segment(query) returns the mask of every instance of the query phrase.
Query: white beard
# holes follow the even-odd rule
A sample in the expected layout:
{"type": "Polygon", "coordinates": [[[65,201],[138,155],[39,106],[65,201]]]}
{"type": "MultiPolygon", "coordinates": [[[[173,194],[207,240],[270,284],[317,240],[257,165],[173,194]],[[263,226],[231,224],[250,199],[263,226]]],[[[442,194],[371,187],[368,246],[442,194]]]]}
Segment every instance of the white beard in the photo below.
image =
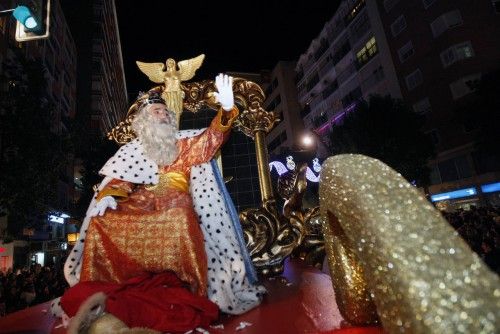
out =
{"type": "Polygon", "coordinates": [[[159,122],[153,115],[148,112],[147,106],[140,110],[132,122],[132,127],[143,147],[145,155],[154,161],[160,166],[169,165],[175,161],[178,155],[178,149],[176,145],[176,140],[175,135],[177,131],[175,123],[175,117],[171,117],[169,122],[159,122]]]}

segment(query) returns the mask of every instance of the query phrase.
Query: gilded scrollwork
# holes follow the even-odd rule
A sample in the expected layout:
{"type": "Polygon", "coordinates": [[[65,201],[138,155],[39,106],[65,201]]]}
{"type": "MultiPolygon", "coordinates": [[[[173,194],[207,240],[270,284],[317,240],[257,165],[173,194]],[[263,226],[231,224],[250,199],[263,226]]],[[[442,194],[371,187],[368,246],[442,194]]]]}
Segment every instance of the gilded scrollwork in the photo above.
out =
{"type": "Polygon", "coordinates": [[[285,201],[283,208],[283,215],[292,227],[297,231],[299,236],[293,251],[293,255],[301,258],[308,264],[321,268],[325,257],[324,240],[322,235],[321,222],[319,214],[319,207],[307,208],[303,208],[303,198],[307,185],[306,172],[307,168],[307,164],[302,164],[299,168],[284,174],[278,179],[278,185],[277,189],[279,194],[285,201]]]}
{"type": "Polygon", "coordinates": [[[277,212],[276,208],[276,204],[274,200],[264,201],[261,207],[257,208],[246,209],[240,213],[240,218],[247,243],[247,247],[257,270],[264,276],[280,274],[282,272],[285,258],[289,256],[295,247],[300,234],[296,229],[292,228],[284,217],[277,212]]]}
{"type": "MultiPolygon", "coordinates": [[[[239,116],[234,125],[236,129],[244,133],[248,136],[254,138],[255,132],[260,130],[268,132],[278,120],[274,112],[265,111],[262,107],[264,99],[264,94],[260,86],[253,82],[240,78],[234,78],[233,82],[233,86],[235,101],[242,109],[239,116]]],[[[217,109],[218,105],[215,101],[213,94],[216,90],[214,80],[205,80],[197,82],[184,82],[180,84],[184,95],[183,105],[184,109],[190,112],[197,112],[203,108],[217,109]]],[[[143,94],[132,104],[127,113],[126,119],[113,128],[107,135],[108,139],[116,141],[120,145],[125,144],[136,137],[131,128],[131,122],[142,100],[148,97],[148,94],[143,94]]],[[[161,94],[164,90],[164,86],[157,86],[152,88],[149,92],[155,91],[161,94]]]]}

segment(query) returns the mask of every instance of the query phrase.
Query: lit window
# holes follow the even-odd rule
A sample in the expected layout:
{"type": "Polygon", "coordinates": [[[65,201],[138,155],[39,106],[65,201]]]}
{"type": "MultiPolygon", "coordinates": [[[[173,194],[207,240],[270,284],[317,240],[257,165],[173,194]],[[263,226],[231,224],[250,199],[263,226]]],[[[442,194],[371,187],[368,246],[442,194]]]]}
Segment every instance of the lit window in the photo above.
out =
{"type": "Polygon", "coordinates": [[[393,36],[395,37],[401,33],[407,26],[406,21],[404,17],[404,15],[400,15],[391,25],[391,31],[393,36]]]}
{"type": "Polygon", "coordinates": [[[470,75],[459,79],[450,84],[450,88],[453,98],[453,99],[457,99],[470,93],[476,90],[481,77],[481,73],[475,73],[477,74],[470,75]]]}
{"type": "Polygon", "coordinates": [[[460,11],[458,10],[453,10],[442,15],[436,19],[431,23],[431,28],[434,37],[437,37],[447,30],[454,27],[461,25],[463,22],[460,11]]]}
{"type": "Polygon", "coordinates": [[[451,47],[442,52],[440,56],[443,64],[445,68],[460,60],[467,59],[473,57],[474,55],[473,49],[470,41],[464,43],[458,44],[451,47]]]}
{"type": "Polygon", "coordinates": [[[418,69],[416,70],[407,76],[406,76],[405,80],[407,85],[408,90],[410,91],[419,85],[423,82],[423,77],[421,72],[420,69],[418,69]]]}
{"type": "Polygon", "coordinates": [[[401,64],[414,54],[414,49],[411,41],[409,41],[402,47],[398,50],[399,60],[400,58],[401,64]]]}
{"type": "Polygon", "coordinates": [[[359,66],[361,66],[368,62],[377,52],[378,51],[376,41],[374,37],[372,37],[365,45],[361,50],[357,52],[356,57],[357,55],[357,61],[359,66]]]}

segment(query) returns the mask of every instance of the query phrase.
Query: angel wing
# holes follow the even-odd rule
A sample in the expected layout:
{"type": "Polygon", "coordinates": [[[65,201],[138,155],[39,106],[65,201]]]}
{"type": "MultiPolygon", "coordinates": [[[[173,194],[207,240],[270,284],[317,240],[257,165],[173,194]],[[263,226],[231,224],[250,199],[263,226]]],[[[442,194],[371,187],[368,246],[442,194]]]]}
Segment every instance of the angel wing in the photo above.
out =
{"type": "Polygon", "coordinates": [[[146,63],[138,61],[136,61],[137,66],[138,66],[141,71],[142,72],[147,75],[150,80],[156,83],[163,83],[164,81],[164,64],[162,63],[146,63]]]}
{"type": "Polygon", "coordinates": [[[271,172],[273,170],[273,166],[275,168],[277,172],[280,176],[285,173],[289,171],[288,170],[285,166],[284,164],[279,161],[274,161],[270,163],[269,162],[269,167],[271,172]]]}
{"type": "Polygon", "coordinates": [[[205,56],[206,55],[202,54],[192,59],[185,60],[178,62],[179,70],[179,77],[180,81],[184,81],[189,80],[193,77],[197,69],[201,66],[205,56]]]}
{"type": "Polygon", "coordinates": [[[306,174],[307,181],[308,180],[312,182],[316,182],[315,183],[319,182],[320,177],[318,173],[317,177],[309,167],[307,167],[306,174]]]}

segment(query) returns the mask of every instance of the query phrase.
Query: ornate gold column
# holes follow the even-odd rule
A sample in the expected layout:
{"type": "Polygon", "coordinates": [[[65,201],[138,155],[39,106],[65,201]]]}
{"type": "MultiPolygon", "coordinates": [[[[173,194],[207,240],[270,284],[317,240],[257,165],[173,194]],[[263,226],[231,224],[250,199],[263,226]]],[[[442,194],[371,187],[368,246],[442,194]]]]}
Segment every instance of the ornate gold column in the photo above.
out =
{"type": "Polygon", "coordinates": [[[265,97],[260,87],[256,84],[252,82],[235,80],[235,87],[234,88],[236,100],[241,103],[246,107],[241,113],[235,125],[237,129],[255,140],[256,155],[262,201],[264,202],[272,199],[273,196],[269,168],[268,153],[265,141],[265,134],[269,132],[273,127],[275,123],[279,120],[273,111],[265,111],[262,106],[265,97]]]}
{"type": "Polygon", "coordinates": [[[265,141],[265,132],[259,129],[255,134],[255,138],[256,156],[258,169],[260,189],[261,193],[261,197],[262,201],[267,201],[273,197],[271,182],[269,167],[268,150],[265,141]]]}

